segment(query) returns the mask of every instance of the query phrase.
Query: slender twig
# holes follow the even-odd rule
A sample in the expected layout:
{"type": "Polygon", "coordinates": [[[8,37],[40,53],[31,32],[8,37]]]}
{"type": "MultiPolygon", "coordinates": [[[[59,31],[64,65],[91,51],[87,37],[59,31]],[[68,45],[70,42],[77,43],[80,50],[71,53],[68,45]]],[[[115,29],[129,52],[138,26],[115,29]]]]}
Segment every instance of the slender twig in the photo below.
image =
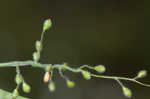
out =
{"type": "Polygon", "coordinates": [[[131,81],[139,84],[143,86],[150,87],[150,85],[149,84],[145,84],[136,80],[132,78],[121,77],[113,76],[108,76],[104,75],[106,76],[102,75],[99,75],[91,74],[91,76],[95,77],[108,79],[112,79],[117,80],[115,79],[120,80],[122,80],[131,81]]]}
{"type": "Polygon", "coordinates": [[[87,65],[84,65],[79,67],[81,69],[86,68],[91,69],[95,69],[92,67],[87,65]]]}
{"type": "MultiPolygon", "coordinates": [[[[37,63],[33,61],[13,61],[15,62],[1,63],[0,62],[0,67],[9,67],[24,66],[30,66],[40,68],[44,68],[50,64],[45,64],[37,63]]],[[[134,82],[144,86],[150,87],[150,85],[142,83],[133,78],[121,77],[113,76],[99,75],[91,74],[91,76],[95,77],[108,79],[112,79],[117,80],[115,79],[119,80],[117,79],[121,80],[125,80],[134,82]]],[[[59,72],[63,78],[64,76],[61,71],[61,69],[67,70],[75,73],[78,73],[82,71],[81,67],[77,68],[72,68],[63,64],[56,64],[52,65],[52,68],[55,69],[59,69],[59,72]]],[[[88,67],[85,65],[84,64],[82,68],[84,67],[88,67]]]]}

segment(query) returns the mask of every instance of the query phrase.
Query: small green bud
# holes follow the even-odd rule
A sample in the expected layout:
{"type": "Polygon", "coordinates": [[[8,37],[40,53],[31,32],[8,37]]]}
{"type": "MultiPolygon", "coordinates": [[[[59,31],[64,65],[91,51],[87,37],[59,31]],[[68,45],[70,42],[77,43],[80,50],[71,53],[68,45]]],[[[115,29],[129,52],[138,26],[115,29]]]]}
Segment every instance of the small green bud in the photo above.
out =
{"type": "Polygon", "coordinates": [[[17,85],[21,84],[22,82],[22,76],[18,73],[17,75],[16,73],[15,81],[17,85]]]}
{"type": "Polygon", "coordinates": [[[73,88],[75,85],[75,83],[73,81],[67,80],[67,85],[69,88],[73,88]]]}
{"type": "Polygon", "coordinates": [[[13,93],[12,94],[12,99],[16,99],[19,95],[19,93],[17,89],[14,89],[13,93]]]}
{"type": "Polygon", "coordinates": [[[52,67],[53,66],[50,65],[46,66],[45,70],[46,72],[50,72],[52,68],[52,67]]]}
{"type": "Polygon", "coordinates": [[[25,93],[29,93],[31,90],[31,88],[27,83],[23,82],[22,86],[23,90],[25,93]]]}
{"type": "Polygon", "coordinates": [[[35,46],[37,51],[40,52],[42,49],[42,45],[40,41],[36,41],[36,42],[35,46]]]}
{"type": "Polygon", "coordinates": [[[106,69],[105,68],[103,65],[97,65],[99,66],[95,66],[94,69],[95,70],[100,73],[104,73],[106,69]]]}
{"type": "Polygon", "coordinates": [[[90,72],[82,70],[82,72],[81,72],[83,76],[86,80],[90,80],[91,78],[90,72]]]}
{"type": "Polygon", "coordinates": [[[55,83],[52,81],[50,81],[48,87],[50,92],[54,92],[55,90],[55,83]]]}
{"type": "Polygon", "coordinates": [[[124,87],[122,87],[123,93],[126,97],[131,98],[132,97],[132,93],[130,89],[126,87],[122,86],[124,87]]]}
{"type": "Polygon", "coordinates": [[[40,58],[40,53],[38,52],[34,52],[33,54],[33,58],[34,62],[38,62],[40,58]]]}
{"type": "Polygon", "coordinates": [[[52,25],[52,23],[51,19],[47,19],[46,21],[45,19],[43,26],[43,30],[44,32],[49,29],[52,25]]]}
{"type": "Polygon", "coordinates": [[[145,70],[141,70],[140,72],[139,70],[139,74],[138,72],[137,78],[142,78],[146,76],[147,75],[147,71],[145,70]]]}

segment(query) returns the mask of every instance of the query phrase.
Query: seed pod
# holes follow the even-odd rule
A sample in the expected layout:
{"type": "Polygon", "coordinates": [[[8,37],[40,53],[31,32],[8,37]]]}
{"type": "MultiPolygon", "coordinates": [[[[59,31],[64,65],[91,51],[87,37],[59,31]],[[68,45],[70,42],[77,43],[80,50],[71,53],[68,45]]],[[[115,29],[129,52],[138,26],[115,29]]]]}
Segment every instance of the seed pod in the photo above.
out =
{"type": "Polygon", "coordinates": [[[82,70],[82,72],[81,72],[83,76],[86,80],[90,80],[91,78],[90,72],[82,70]]]}
{"type": "Polygon", "coordinates": [[[147,71],[145,70],[141,70],[140,72],[139,70],[139,74],[138,72],[137,78],[142,78],[146,76],[147,75],[147,71]]]}
{"type": "Polygon", "coordinates": [[[23,82],[22,86],[23,90],[25,93],[29,93],[31,90],[31,88],[27,83],[23,82]]]}
{"type": "Polygon", "coordinates": [[[12,94],[12,98],[15,99],[19,96],[19,93],[17,89],[14,89],[13,93],[12,94]]]}
{"type": "Polygon", "coordinates": [[[132,93],[130,89],[126,87],[122,86],[124,87],[122,87],[123,93],[127,98],[131,98],[132,97],[132,93]]]}
{"type": "Polygon", "coordinates": [[[50,73],[49,72],[45,72],[43,81],[44,83],[48,83],[48,82],[50,79],[50,73]]]}
{"type": "Polygon", "coordinates": [[[42,45],[40,41],[36,41],[36,42],[35,46],[37,51],[40,52],[42,49],[42,45]]]}
{"type": "Polygon", "coordinates": [[[44,32],[49,29],[52,25],[52,23],[51,19],[47,19],[46,21],[45,19],[43,26],[43,30],[44,32]]]}
{"type": "Polygon", "coordinates": [[[52,81],[51,81],[48,86],[50,92],[54,92],[55,90],[55,83],[52,81]]]}
{"type": "Polygon", "coordinates": [[[34,62],[38,62],[40,58],[40,53],[38,52],[34,52],[33,54],[33,58],[34,62]]]}
{"type": "Polygon", "coordinates": [[[16,73],[15,81],[17,85],[21,84],[22,82],[22,76],[18,73],[17,75],[16,73]]]}
{"type": "Polygon", "coordinates": [[[99,66],[95,66],[94,69],[95,70],[100,73],[104,73],[106,69],[105,68],[103,65],[97,65],[99,66]]]}
{"type": "Polygon", "coordinates": [[[73,88],[75,85],[75,83],[73,81],[67,80],[67,85],[69,88],[73,88]]]}

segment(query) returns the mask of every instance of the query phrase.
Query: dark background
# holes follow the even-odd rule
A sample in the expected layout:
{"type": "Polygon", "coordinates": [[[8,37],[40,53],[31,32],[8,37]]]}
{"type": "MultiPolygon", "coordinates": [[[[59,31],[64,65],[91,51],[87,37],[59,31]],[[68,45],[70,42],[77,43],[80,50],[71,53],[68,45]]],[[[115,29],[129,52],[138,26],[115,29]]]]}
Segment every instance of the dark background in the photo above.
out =
{"type": "MultiPolygon", "coordinates": [[[[134,1],[130,0],[1,0],[0,3],[0,62],[31,60],[33,51],[35,50],[34,45],[35,41],[40,39],[42,29],[43,21],[48,18],[51,18],[53,22],[53,28],[45,34],[44,47],[41,58],[41,63],[51,63],[53,64],[66,62],[70,65],[76,67],[83,64],[87,64],[93,66],[99,64],[105,65],[107,69],[106,75],[134,77],[139,70],[144,69],[148,70],[150,73],[150,48],[149,44],[150,40],[149,38],[150,34],[148,28],[149,25],[148,20],[148,8],[144,2],[144,0],[138,0],[134,1]]],[[[27,83],[28,83],[32,86],[32,90],[30,94],[19,93],[22,95],[29,97],[32,99],[126,99],[123,95],[120,86],[116,82],[112,80],[98,79],[96,78],[89,81],[84,80],[80,75],[66,72],[72,80],[76,81],[76,87],[72,89],[67,88],[63,79],[55,72],[54,78],[56,85],[56,92],[51,94],[48,90],[47,85],[42,82],[43,80],[44,71],[29,67],[23,67],[21,70],[27,83]]],[[[14,81],[15,73],[15,68],[0,68],[0,88],[7,90],[11,92],[16,86],[14,81]]],[[[149,93],[150,89],[136,84],[124,81],[126,82],[123,83],[133,91],[133,95],[132,99],[149,99],[150,97],[149,93]]],[[[150,76],[141,80],[144,82],[150,84],[150,76]]]]}

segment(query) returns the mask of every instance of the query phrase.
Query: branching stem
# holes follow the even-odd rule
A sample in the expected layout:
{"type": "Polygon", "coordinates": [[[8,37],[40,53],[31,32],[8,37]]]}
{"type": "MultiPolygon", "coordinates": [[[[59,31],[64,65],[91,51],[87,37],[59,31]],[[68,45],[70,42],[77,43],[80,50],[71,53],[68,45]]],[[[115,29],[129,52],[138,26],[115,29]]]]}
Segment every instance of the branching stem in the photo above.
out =
{"type": "MultiPolygon", "coordinates": [[[[47,65],[48,66],[52,64],[46,64],[37,63],[33,61],[29,60],[30,61],[17,61],[4,63],[0,63],[0,67],[9,67],[24,66],[30,66],[44,69],[44,67],[45,69],[47,65]]],[[[116,81],[121,80],[125,80],[137,83],[143,86],[150,87],[150,85],[142,83],[133,78],[122,77],[112,76],[100,75],[92,74],[93,73],[89,74],[93,77],[102,78],[109,79],[118,80],[116,81]]],[[[58,69],[60,74],[61,74],[62,77],[62,73],[61,70],[66,70],[76,73],[81,73],[82,69],[83,68],[88,66],[84,65],[78,68],[72,68],[66,65],[62,64],[56,64],[52,65],[52,69],[58,69]]],[[[91,68],[92,70],[92,67],[91,68]]],[[[64,75],[63,76],[64,78],[64,75]]]]}
{"type": "Polygon", "coordinates": [[[20,72],[19,67],[26,66],[31,66],[35,68],[40,68],[45,70],[44,80],[42,80],[46,83],[49,82],[48,88],[52,93],[55,89],[55,84],[52,80],[53,74],[53,70],[55,69],[59,71],[60,76],[66,80],[67,82],[68,87],[72,88],[74,86],[74,82],[70,81],[69,78],[62,73],[63,70],[67,70],[74,73],[81,73],[83,77],[87,80],[90,80],[92,76],[93,77],[108,79],[116,80],[122,88],[123,90],[124,95],[129,98],[131,97],[132,93],[130,89],[126,88],[120,80],[124,80],[133,82],[143,86],[150,87],[150,85],[142,83],[142,82],[137,81],[137,79],[145,77],[147,74],[146,70],[143,70],[139,72],[137,76],[133,78],[123,77],[114,76],[100,75],[102,74],[97,75],[90,72],[86,70],[83,69],[87,68],[86,69],[94,70],[99,73],[104,73],[105,71],[105,67],[102,65],[94,66],[94,67],[86,65],[83,65],[77,68],[73,68],[69,66],[66,64],[43,64],[39,62],[40,58],[40,53],[42,50],[43,44],[43,40],[45,32],[52,26],[52,23],[50,19],[46,19],[43,25],[43,30],[42,32],[40,41],[36,41],[35,46],[36,50],[37,51],[33,52],[33,60],[23,61],[15,61],[3,63],[0,63],[0,67],[16,67],[16,71],[17,75],[15,80],[17,85],[17,86],[14,92],[13,93],[14,99],[18,96],[18,90],[21,83],[23,83],[23,91],[27,93],[29,93],[31,88],[30,87],[28,84],[26,84],[20,72]]]}

